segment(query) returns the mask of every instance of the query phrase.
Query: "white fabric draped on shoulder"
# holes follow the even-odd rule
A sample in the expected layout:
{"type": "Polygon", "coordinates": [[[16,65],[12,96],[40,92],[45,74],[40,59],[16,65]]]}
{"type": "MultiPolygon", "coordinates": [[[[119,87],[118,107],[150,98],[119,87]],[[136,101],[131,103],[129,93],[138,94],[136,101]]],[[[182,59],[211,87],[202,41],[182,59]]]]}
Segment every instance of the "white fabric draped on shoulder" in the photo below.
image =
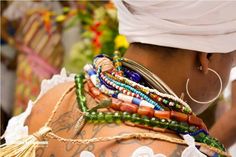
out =
{"type": "Polygon", "coordinates": [[[113,0],[118,10],[119,26],[119,32],[127,37],[127,39],[130,43],[134,42],[138,42],[162,46],[181,48],[211,53],[227,53],[236,50],[236,1],[211,1],[193,0],[189,1],[155,0],[113,0]]]}
{"type": "Polygon", "coordinates": [[[41,89],[40,93],[37,98],[34,102],[30,100],[28,104],[27,109],[22,113],[16,116],[11,118],[8,123],[6,130],[3,136],[5,138],[6,142],[6,144],[10,144],[15,142],[17,140],[28,136],[28,126],[25,125],[25,121],[30,114],[34,105],[47,91],[60,84],[63,83],[74,81],[74,78],[75,74],[73,74],[67,75],[65,68],[62,68],[61,73],[59,74],[54,75],[51,79],[47,80],[43,80],[41,84],[41,89]]]}

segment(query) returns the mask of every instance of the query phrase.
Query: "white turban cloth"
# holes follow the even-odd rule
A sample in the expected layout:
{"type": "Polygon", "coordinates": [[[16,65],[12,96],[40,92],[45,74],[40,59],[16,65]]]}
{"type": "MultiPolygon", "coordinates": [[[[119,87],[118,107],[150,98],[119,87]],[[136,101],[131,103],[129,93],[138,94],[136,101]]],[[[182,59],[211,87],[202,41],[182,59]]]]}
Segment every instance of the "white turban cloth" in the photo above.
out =
{"type": "Polygon", "coordinates": [[[119,26],[119,32],[127,37],[127,39],[130,43],[137,42],[162,46],[172,47],[193,50],[210,53],[227,53],[236,50],[236,1],[217,1],[193,0],[189,1],[157,0],[142,0],[144,1],[136,0],[113,0],[118,10],[119,26]]]}

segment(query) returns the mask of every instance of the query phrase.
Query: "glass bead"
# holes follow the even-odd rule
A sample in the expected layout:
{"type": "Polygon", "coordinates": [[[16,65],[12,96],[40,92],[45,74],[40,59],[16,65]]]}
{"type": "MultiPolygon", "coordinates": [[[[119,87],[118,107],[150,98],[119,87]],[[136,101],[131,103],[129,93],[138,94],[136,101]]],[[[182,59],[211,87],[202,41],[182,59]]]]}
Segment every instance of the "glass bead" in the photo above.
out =
{"type": "Polygon", "coordinates": [[[165,119],[161,119],[159,125],[160,123],[160,127],[163,128],[167,128],[169,124],[169,121],[165,119]]]}
{"type": "Polygon", "coordinates": [[[113,121],[113,117],[111,113],[106,113],[105,116],[105,121],[109,123],[112,123],[113,121]]]}
{"type": "Polygon", "coordinates": [[[190,133],[196,132],[198,130],[196,126],[191,125],[191,127],[190,125],[188,129],[190,133]]]}
{"type": "Polygon", "coordinates": [[[163,126],[165,125],[161,124],[161,119],[157,119],[159,120],[156,120],[155,125],[155,127],[158,127],[163,128],[163,126]]]}
{"type": "Polygon", "coordinates": [[[183,133],[187,133],[188,131],[188,124],[185,122],[180,122],[179,125],[179,130],[177,130],[183,133]]]}
{"type": "Polygon", "coordinates": [[[81,109],[83,112],[87,111],[87,107],[86,106],[82,106],[81,109]]]}
{"type": "Polygon", "coordinates": [[[80,91],[78,89],[75,91],[77,96],[77,98],[80,93],[80,91]]]}
{"type": "Polygon", "coordinates": [[[165,99],[163,99],[162,102],[166,105],[168,105],[169,101],[165,99]]]}
{"type": "Polygon", "coordinates": [[[121,121],[122,116],[120,112],[116,112],[113,114],[113,118],[116,123],[120,123],[121,121]]]}
{"type": "Polygon", "coordinates": [[[134,72],[130,75],[130,79],[135,82],[139,82],[141,79],[141,77],[138,73],[134,72]]]}
{"type": "Polygon", "coordinates": [[[128,121],[132,120],[131,119],[131,115],[127,112],[123,112],[123,115],[122,116],[123,120],[128,121]]]}
{"type": "Polygon", "coordinates": [[[136,123],[140,123],[141,121],[141,119],[138,114],[132,114],[131,119],[132,122],[136,123]]]}
{"type": "Polygon", "coordinates": [[[150,121],[150,119],[148,117],[144,116],[145,117],[142,117],[140,122],[142,123],[140,124],[149,125],[150,121]]]}
{"type": "Polygon", "coordinates": [[[102,122],[101,123],[105,122],[105,120],[104,113],[100,112],[99,112],[97,116],[97,118],[98,122],[102,122]]]}
{"type": "Polygon", "coordinates": [[[175,105],[176,109],[181,109],[181,105],[179,104],[177,104],[175,105]]]}
{"type": "Polygon", "coordinates": [[[97,113],[95,112],[91,112],[90,115],[91,120],[94,122],[98,121],[97,120],[97,113]]]}
{"type": "Polygon", "coordinates": [[[154,110],[161,110],[161,108],[159,106],[155,105],[154,110]]]}
{"type": "Polygon", "coordinates": [[[178,128],[178,122],[173,120],[169,123],[168,128],[170,128],[172,130],[178,131],[179,126],[178,128]]]}
{"type": "Polygon", "coordinates": [[[86,112],[85,114],[85,118],[87,121],[91,121],[91,117],[90,113],[86,112]]]}
{"type": "Polygon", "coordinates": [[[184,107],[183,110],[184,113],[190,113],[190,110],[188,108],[184,107]]]}
{"type": "Polygon", "coordinates": [[[210,145],[212,142],[209,138],[208,136],[205,137],[206,143],[206,144],[210,145]]]}
{"type": "Polygon", "coordinates": [[[85,115],[85,119],[91,122],[93,121],[94,117],[95,116],[90,113],[86,113],[85,115]]]}
{"type": "Polygon", "coordinates": [[[203,142],[203,141],[206,136],[203,132],[201,132],[197,135],[193,137],[197,139],[196,140],[200,141],[198,142],[203,142]]]}
{"type": "Polygon", "coordinates": [[[209,145],[213,147],[217,147],[218,145],[213,142],[212,141],[209,145]]]}
{"type": "Polygon", "coordinates": [[[157,124],[158,120],[156,118],[152,117],[149,122],[149,125],[153,127],[157,126],[157,124]]]}

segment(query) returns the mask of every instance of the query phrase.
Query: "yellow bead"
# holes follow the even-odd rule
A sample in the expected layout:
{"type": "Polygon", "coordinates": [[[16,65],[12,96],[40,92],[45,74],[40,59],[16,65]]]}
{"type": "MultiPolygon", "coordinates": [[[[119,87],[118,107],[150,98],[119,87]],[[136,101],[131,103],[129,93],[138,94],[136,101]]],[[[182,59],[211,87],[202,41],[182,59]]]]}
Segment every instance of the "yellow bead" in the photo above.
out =
{"type": "Polygon", "coordinates": [[[116,62],[115,65],[117,67],[123,65],[119,62],[116,62]]]}

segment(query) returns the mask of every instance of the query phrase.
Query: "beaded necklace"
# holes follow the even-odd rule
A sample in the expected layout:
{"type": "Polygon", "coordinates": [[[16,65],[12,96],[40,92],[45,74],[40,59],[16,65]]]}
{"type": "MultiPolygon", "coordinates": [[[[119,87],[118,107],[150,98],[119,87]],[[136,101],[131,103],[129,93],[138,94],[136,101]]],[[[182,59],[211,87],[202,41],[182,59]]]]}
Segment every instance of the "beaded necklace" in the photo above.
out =
{"type": "MultiPolygon", "coordinates": [[[[207,129],[202,120],[193,114],[190,107],[184,101],[179,98],[167,87],[160,81],[158,81],[158,88],[152,88],[152,85],[149,85],[145,79],[145,74],[142,75],[132,69],[137,69],[137,67],[130,68],[130,66],[122,66],[122,62],[127,63],[130,61],[126,59],[120,58],[118,53],[116,52],[113,60],[104,55],[100,55],[94,58],[93,64],[88,64],[84,66],[85,75],[76,75],[75,79],[77,100],[79,105],[79,107],[84,114],[85,121],[93,123],[123,123],[127,125],[143,128],[156,131],[168,132],[172,132],[180,134],[190,134],[197,142],[201,142],[224,151],[225,149],[222,144],[215,139],[209,136],[207,129]],[[93,97],[98,104],[95,108],[89,109],[86,105],[86,100],[82,90],[85,90],[89,95],[93,97]],[[108,108],[107,112],[98,111],[101,108],[108,108]]],[[[149,77],[149,80],[157,80],[149,77]]],[[[216,153],[214,155],[220,155],[216,153]]]]}
{"type": "MultiPolygon", "coordinates": [[[[50,138],[63,143],[70,143],[78,145],[93,143],[136,138],[161,140],[173,143],[186,145],[188,143],[181,139],[167,136],[159,132],[167,132],[176,133],[180,135],[188,134],[195,138],[195,147],[208,156],[230,156],[225,150],[225,148],[215,139],[209,136],[206,128],[203,122],[191,112],[191,109],[188,110],[188,105],[183,103],[182,100],[177,97],[164,85],[160,86],[161,91],[157,88],[148,85],[145,79],[138,73],[124,66],[120,62],[122,59],[116,54],[114,66],[112,60],[103,55],[96,57],[93,65],[86,65],[84,69],[86,74],[80,74],[75,76],[75,85],[69,87],[57,101],[48,119],[40,129],[32,134],[17,140],[16,143],[6,144],[0,145],[0,156],[17,156],[21,157],[30,156],[35,156],[36,149],[39,145],[40,141],[48,142],[50,138]],[[62,137],[54,133],[51,127],[54,118],[65,97],[75,89],[76,87],[76,96],[81,115],[76,124],[75,128],[79,133],[86,122],[95,123],[123,123],[127,125],[144,128],[155,131],[147,133],[141,132],[124,133],[120,135],[116,135],[104,137],[96,137],[88,139],[72,139],[62,137]],[[87,107],[84,91],[94,98],[98,105],[92,108],[87,107]],[[103,75],[122,83],[123,87],[119,83],[113,84],[102,78],[103,75]],[[155,99],[150,94],[156,93],[154,94],[162,99],[168,101],[168,103],[155,99]],[[171,107],[170,102],[173,102],[186,109],[171,107]],[[156,108],[153,102],[148,99],[151,99],[157,103],[163,109],[156,108]],[[127,80],[125,81],[119,80],[119,76],[127,80]],[[122,91],[123,88],[128,91],[126,92],[122,91]],[[132,86],[132,88],[126,88],[132,86]]],[[[153,80],[158,81],[158,79],[154,79],[150,77],[149,80],[153,80]]],[[[191,148],[191,145],[184,150],[191,148]]],[[[143,73],[143,77],[147,74],[143,73]]],[[[160,85],[162,84],[159,80],[160,85]]]]}

